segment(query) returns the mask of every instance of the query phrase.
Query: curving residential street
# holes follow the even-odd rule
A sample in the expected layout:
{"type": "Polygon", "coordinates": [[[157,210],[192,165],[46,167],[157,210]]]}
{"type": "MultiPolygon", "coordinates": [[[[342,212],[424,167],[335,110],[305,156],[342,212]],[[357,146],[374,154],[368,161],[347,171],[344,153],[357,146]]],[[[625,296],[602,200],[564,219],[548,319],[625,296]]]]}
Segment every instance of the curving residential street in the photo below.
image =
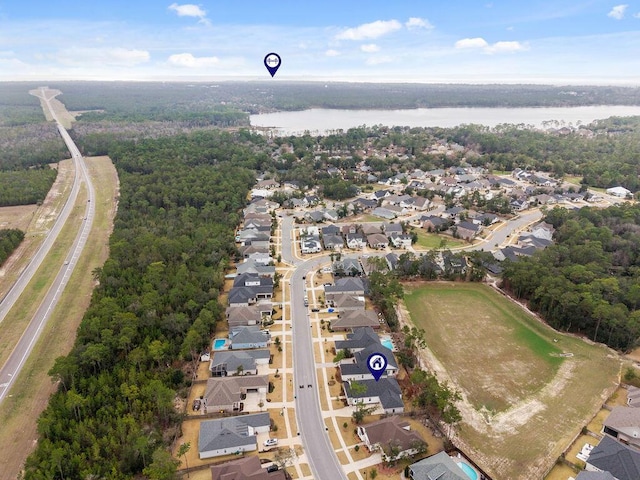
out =
{"type": "Polygon", "coordinates": [[[51,114],[64,141],[71,154],[75,168],[75,178],[72,191],[61,213],[44,242],[28,266],[2,302],[0,316],[0,322],[21,294],[42,262],[67,220],[72,209],[76,202],[81,182],[87,185],[87,203],[83,222],[64,262],[39,307],[7,361],[0,369],[0,402],[8,395],[11,387],[32,351],[48,319],[55,308],[83,250],[91,230],[95,211],[95,192],[82,155],[64,127],[60,123],[50,104],[50,100],[56,96],[42,88],[36,96],[43,99],[51,114]]]}

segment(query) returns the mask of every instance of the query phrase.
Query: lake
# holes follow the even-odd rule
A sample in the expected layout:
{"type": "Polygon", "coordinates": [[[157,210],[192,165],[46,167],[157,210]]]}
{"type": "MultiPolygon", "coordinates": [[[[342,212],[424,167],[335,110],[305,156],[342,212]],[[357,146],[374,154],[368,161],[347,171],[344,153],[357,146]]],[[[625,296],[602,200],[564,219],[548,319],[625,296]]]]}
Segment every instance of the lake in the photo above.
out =
{"type": "Polygon", "coordinates": [[[301,111],[250,115],[251,126],[273,128],[279,135],[293,135],[302,134],[307,130],[313,134],[321,134],[340,129],[344,130],[364,125],[371,126],[376,125],[422,127],[451,127],[462,124],[480,124],[492,127],[504,123],[529,125],[539,128],[544,127],[543,122],[552,121],[559,123],[547,125],[547,128],[565,125],[587,124],[597,119],[602,119],[614,116],[629,116],[640,115],[640,106],[584,106],[578,107],[480,108],[430,108],[394,110],[356,110],[312,109],[301,111]]]}

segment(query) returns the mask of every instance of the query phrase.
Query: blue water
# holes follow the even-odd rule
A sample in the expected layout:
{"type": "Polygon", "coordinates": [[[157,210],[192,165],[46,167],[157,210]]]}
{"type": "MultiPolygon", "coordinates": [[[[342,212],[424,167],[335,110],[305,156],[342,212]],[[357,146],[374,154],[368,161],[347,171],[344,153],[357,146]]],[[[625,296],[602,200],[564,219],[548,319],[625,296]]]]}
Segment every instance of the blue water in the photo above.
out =
{"type": "Polygon", "coordinates": [[[391,340],[392,339],[386,338],[384,339],[382,339],[381,342],[382,345],[390,350],[393,350],[393,344],[391,340]]]}
{"type": "Polygon", "coordinates": [[[463,462],[459,462],[458,465],[471,480],[477,480],[478,476],[475,470],[467,464],[463,462]]]}
{"type": "Polygon", "coordinates": [[[226,339],[215,339],[214,344],[214,350],[220,350],[224,348],[226,344],[226,339]]]}

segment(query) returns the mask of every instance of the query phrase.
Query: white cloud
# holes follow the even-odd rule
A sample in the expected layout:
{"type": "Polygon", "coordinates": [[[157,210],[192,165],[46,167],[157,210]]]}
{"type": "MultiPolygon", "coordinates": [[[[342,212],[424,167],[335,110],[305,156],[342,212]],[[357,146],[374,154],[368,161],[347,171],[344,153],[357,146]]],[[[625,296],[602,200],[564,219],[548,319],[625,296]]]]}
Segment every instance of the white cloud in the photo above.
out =
{"type": "Polygon", "coordinates": [[[187,4],[179,5],[176,3],[174,3],[169,6],[169,10],[175,11],[178,16],[183,17],[190,17],[199,18],[198,23],[200,23],[208,26],[212,25],[208,18],[206,18],[206,11],[202,9],[199,5],[191,4],[187,4]]]}
{"type": "Polygon", "coordinates": [[[506,53],[526,50],[529,48],[525,45],[517,41],[499,41],[485,48],[486,53],[506,53]]]}
{"type": "Polygon", "coordinates": [[[507,53],[528,50],[528,45],[522,43],[517,41],[500,41],[490,45],[487,41],[480,37],[476,37],[474,38],[466,38],[458,41],[453,45],[457,49],[481,49],[486,53],[492,54],[495,53],[507,53]]]}
{"type": "Polygon", "coordinates": [[[432,24],[427,20],[422,18],[416,17],[410,17],[408,21],[404,25],[409,29],[414,29],[419,28],[430,29],[434,28],[432,24]]]}
{"type": "Polygon", "coordinates": [[[361,51],[368,53],[374,53],[379,51],[380,49],[379,45],[373,44],[365,44],[360,46],[361,51]]]}
{"type": "Polygon", "coordinates": [[[191,17],[202,18],[206,17],[206,12],[200,6],[193,4],[187,4],[179,5],[176,3],[174,3],[167,8],[176,12],[178,16],[184,16],[191,17]]]}
{"type": "Polygon", "coordinates": [[[325,52],[325,54],[326,56],[331,57],[335,57],[340,55],[340,52],[334,49],[330,49],[325,52]]]}
{"type": "Polygon", "coordinates": [[[175,66],[190,68],[196,68],[211,67],[219,65],[220,61],[218,57],[196,57],[190,53],[183,53],[179,54],[174,54],[169,57],[168,60],[169,63],[175,66]]]}
{"type": "Polygon", "coordinates": [[[473,38],[466,38],[456,41],[454,47],[457,49],[482,48],[486,48],[489,44],[483,38],[479,37],[473,38]]]}
{"type": "Polygon", "coordinates": [[[374,39],[398,30],[402,28],[402,24],[396,20],[385,21],[379,20],[374,22],[360,25],[361,26],[347,29],[335,36],[337,40],[355,40],[374,39]]]}
{"type": "Polygon", "coordinates": [[[115,66],[133,66],[148,62],[150,59],[150,55],[148,51],[142,50],[119,48],[87,48],[71,47],[73,48],[63,49],[52,56],[64,65],[80,66],[86,64],[101,64],[115,66]]]}
{"type": "Polygon", "coordinates": [[[628,8],[628,4],[622,4],[620,5],[614,6],[611,10],[607,15],[609,17],[617,20],[621,20],[624,17],[626,9],[628,8]]]}

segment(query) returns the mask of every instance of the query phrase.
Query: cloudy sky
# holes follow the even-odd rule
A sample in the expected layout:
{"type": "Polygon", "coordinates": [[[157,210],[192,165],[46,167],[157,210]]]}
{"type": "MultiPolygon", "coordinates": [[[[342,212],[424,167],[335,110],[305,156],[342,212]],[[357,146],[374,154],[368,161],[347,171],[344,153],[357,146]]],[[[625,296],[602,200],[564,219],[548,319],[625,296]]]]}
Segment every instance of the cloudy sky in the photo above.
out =
{"type": "Polygon", "coordinates": [[[291,79],[372,81],[485,83],[508,82],[640,85],[640,1],[625,3],[602,0],[450,0],[446,1],[408,0],[223,0],[194,3],[175,3],[159,0],[0,0],[0,80],[95,79],[113,80],[250,78],[271,79],[263,64],[264,55],[272,51],[281,55],[282,65],[273,81],[291,79]]]}

